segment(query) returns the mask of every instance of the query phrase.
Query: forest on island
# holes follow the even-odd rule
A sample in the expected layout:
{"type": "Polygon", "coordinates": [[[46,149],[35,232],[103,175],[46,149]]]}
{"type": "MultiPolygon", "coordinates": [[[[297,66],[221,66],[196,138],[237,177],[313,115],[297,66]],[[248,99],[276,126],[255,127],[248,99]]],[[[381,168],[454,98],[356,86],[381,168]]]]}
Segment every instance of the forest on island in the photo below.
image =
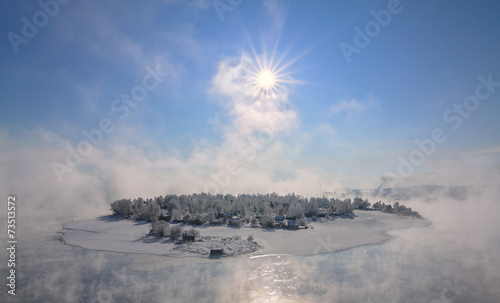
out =
{"type": "Polygon", "coordinates": [[[141,220],[156,222],[161,216],[168,215],[170,220],[175,220],[194,225],[200,225],[213,222],[229,213],[241,222],[270,227],[270,222],[274,222],[276,216],[284,216],[305,223],[309,219],[315,221],[318,217],[329,221],[339,216],[352,215],[354,210],[369,210],[421,218],[419,213],[397,202],[390,204],[386,204],[379,201],[373,204],[359,197],[342,199],[322,197],[304,197],[294,194],[280,195],[276,193],[266,194],[244,194],[232,195],[198,193],[187,195],[177,195],[173,194],[146,199],[140,197],[135,199],[121,199],[111,203],[111,209],[115,215],[141,220]]]}

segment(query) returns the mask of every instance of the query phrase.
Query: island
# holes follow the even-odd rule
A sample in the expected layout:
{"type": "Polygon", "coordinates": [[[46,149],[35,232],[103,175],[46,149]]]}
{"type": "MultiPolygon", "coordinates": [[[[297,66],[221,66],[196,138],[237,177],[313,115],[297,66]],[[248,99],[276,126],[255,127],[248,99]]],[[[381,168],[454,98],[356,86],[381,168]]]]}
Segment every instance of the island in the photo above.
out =
{"type": "Polygon", "coordinates": [[[382,243],[390,238],[389,231],[428,226],[431,222],[424,219],[416,212],[396,202],[391,205],[379,202],[372,205],[365,199],[304,198],[300,196],[292,195],[280,196],[276,194],[227,196],[204,194],[180,196],[174,195],[145,200],[141,198],[131,200],[123,199],[111,203],[112,215],[91,219],[68,222],[63,225],[62,238],[66,244],[78,246],[87,249],[175,257],[216,258],[234,256],[242,256],[257,257],[271,255],[309,255],[335,252],[363,245],[382,243]]]}

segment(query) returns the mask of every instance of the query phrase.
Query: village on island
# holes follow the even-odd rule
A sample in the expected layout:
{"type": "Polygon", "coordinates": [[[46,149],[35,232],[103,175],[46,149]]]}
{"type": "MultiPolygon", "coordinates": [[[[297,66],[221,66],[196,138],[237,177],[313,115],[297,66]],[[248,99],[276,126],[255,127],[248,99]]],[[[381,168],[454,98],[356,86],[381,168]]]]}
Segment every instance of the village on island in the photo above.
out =
{"type": "Polygon", "coordinates": [[[357,215],[353,211],[380,212],[401,216],[421,218],[419,213],[396,202],[392,204],[386,204],[379,201],[372,205],[365,199],[357,197],[353,199],[348,198],[342,199],[322,197],[316,197],[307,198],[293,194],[282,196],[275,193],[265,194],[215,195],[203,193],[187,195],[169,195],[146,199],[141,198],[117,200],[111,203],[111,209],[116,220],[134,220],[149,225],[149,232],[142,239],[145,245],[157,243],[172,245],[174,251],[196,254],[217,258],[223,256],[239,255],[254,252],[261,247],[250,233],[254,229],[271,231],[280,230],[296,231],[314,228],[314,224],[342,219],[356,219],[357,215]],[[238,233],[242,230],[246,230],[247,237],[243,239],[238,233]]]}

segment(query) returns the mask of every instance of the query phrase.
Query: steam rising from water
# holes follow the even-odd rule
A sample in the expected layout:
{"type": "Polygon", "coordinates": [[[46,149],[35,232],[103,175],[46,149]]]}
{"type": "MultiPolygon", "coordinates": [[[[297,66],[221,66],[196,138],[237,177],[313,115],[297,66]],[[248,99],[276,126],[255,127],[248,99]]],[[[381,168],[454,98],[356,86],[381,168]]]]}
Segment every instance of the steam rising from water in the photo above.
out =
{"type": "Polygon", "coordinates": [[[154,256],[138,256],[107,252],[89,251],[63,244],[53,237],[24,237],[19,246],[19,258],[18,295],[13,302],[147,302],[392,302],[498,302],[500,295],[498,288],[500,277],[498,258],[491,250],[465,245],[436,224],[428,227],[393,232],[394,239],[382,245],[370,245],[332,254],[305,256],[271,256],[260,258],[229,258],[206,262],[195,259],[176,260],[154,256]]]}

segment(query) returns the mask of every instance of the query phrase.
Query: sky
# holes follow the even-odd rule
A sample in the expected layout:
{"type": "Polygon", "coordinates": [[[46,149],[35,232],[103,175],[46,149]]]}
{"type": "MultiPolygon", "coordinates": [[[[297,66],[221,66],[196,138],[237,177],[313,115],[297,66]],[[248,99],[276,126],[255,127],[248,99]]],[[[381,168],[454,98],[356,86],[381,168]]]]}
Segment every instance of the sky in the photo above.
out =
{"type": "Polygon", "coordinates": [[[75,200],[104,209],[114,199],[200,192],[222,193],[293,192],[311,197],[344,189],[426,185],[500,185],[500,64],[499,1],[413,1],[409,0],[357,1],[202,0],[126,1],[2,1],[0,8],[0,153],[2,192],[19,194],[39,208],[51,209],[59,200],[58,208],[75,211],[75,200]]]}

